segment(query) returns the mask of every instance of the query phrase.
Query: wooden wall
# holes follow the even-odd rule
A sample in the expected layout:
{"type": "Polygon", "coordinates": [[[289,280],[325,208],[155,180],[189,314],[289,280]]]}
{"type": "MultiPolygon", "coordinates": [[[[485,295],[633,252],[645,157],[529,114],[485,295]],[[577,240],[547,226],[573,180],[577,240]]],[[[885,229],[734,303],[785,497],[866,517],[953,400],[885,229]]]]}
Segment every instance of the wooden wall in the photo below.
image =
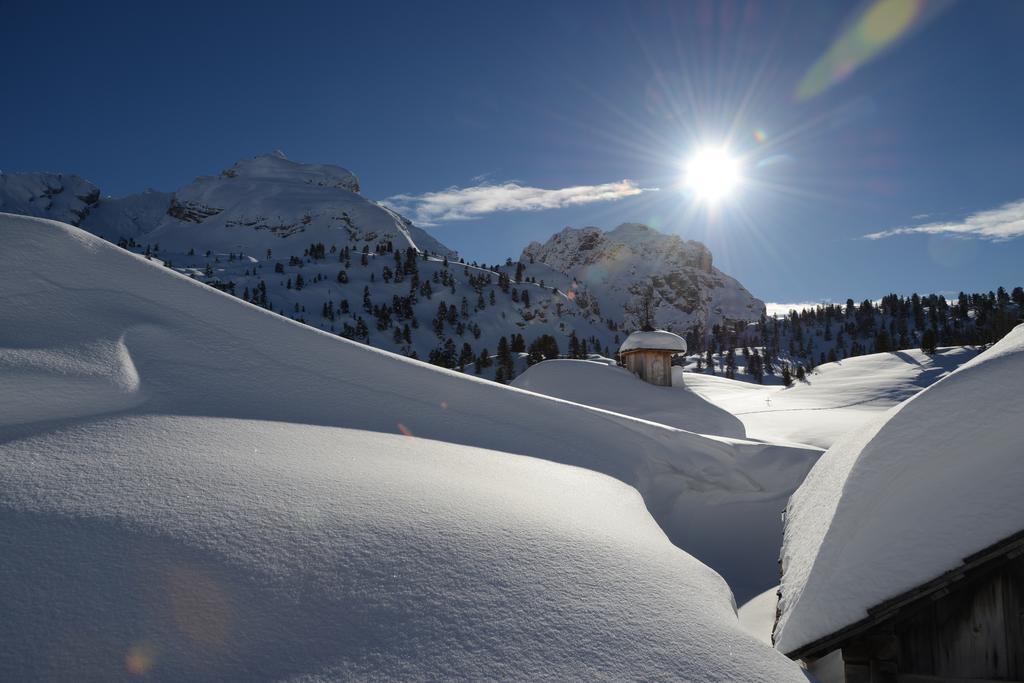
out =
{"type": "Polygon", "coordinates": [[[1017,555],[982,573],[955,581],[942,591],[926,597],[899,611],[897,615],[846,641],[841,645],[842,669],[840,673],[821,676],[822,681],[842,683],[902,683],[994,681],[1024,681],[1024,555],[1017,555]]]}
{"type": "Polygon", "coordinates": [[[971,678],[1024,681],[1024,556],[1019,556],[1005,564],[998,570],[948,595],[933,601],[923,610],[896,624],[894,630],[899,646],[899,672],[923,674],[944,678],[971,678]]]}
{"type": "Polygon", "coordinates": [[[625,367],[645,381],[660,386],[671,386],[671,362],[672,352],[668,351],[648,350],[636,350],[620,354],[620,360],[625,367]]]}

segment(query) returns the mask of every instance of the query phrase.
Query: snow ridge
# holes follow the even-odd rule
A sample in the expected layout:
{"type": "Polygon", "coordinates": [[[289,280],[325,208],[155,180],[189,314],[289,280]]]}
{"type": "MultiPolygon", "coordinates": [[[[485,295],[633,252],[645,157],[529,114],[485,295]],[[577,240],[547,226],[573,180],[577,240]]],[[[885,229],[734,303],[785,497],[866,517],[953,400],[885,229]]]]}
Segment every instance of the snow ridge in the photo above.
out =
{"type": "Polygon", "coordinates": [[[965,557],[1024,528],[1024,460],[1020,457],[1019,392],[1024,383],[1024,325],[1019,325],[1003,339],[944,378],[891,410],[871,426],[847,434],[826,452],[788,503],[782,557],[781,614],[775,633],[776,647],[787,653],[867,617],[867,609],[957,567],[965,557]],[[964,405],[985,419],[962,419],[964,405]]]}

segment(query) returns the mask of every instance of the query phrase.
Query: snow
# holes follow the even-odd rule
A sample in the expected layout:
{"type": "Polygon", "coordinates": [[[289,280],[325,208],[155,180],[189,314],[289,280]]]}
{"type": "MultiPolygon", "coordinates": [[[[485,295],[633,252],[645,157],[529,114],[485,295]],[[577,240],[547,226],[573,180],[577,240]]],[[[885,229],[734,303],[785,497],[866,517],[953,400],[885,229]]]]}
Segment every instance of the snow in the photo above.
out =
{"type": "Polygon", "coordinates": [[[821,459],[788,504],[782,553],[781,615],[776,632],[776,647],[788,653],[866,617],[867,609],[918,586],[958,566],[964,558],[1024,528],[1024,474],[1019,417],[1020,394],[1024,381],[1024,325],[1019,326],[988,350],[870,424],[843,436],[821,459]]]}
{"type": "Polygon", "coordinates": [[[342,680],[357,678],[567,679],[684,678],[695,680],[800,680],[799,669],[739,630],[725,583],[709,569],[668,543],[633,490],[603,475],[537,460],[395,435],[273,422],[174,416],[109,417],[6,440],[0,447],[0,543],[5,546],[0,583],[6,614],[0,625],[0,675],[10,680],[67,676],[107,680],[124,676],[124,668],[165,680],[264,679],[313,676],[342,680]]]}
{"type": "Polygon", "coordinates": [[[339,166],[301,163],[289,160],[278,152],[240,161],[217,176],[202,176],[174,193],[172,211],[146,232],[147,241],[160,244],[163,250],[186,251],[193,247],[225,254],[243,249],[261,256],[267,249],[281,248],[283,238],[295,236],[304,248],[318,241],[327,244],[339,241],[339,231],[344,238],[372,243],[389,237],[401,250],[408,246],[450,254],[449,250],[430,238],[430,244],[418,245],[416,239],[427,235],[420,230],[414,237],[407,221],[393,212],[361,196],[359,183],[354,174],[339,166]]]}
{"type": "MultiPolygon", "coordinates": [[[[637,224],[625,224],[607,233],[593,228],[562,231],[545,245],[533,244],[524,253],[524,272],[514,264],[495,268],[520,281],[508,286],[493,271],[455,263],[458,254],[396,212],[365,197],[356,174],[337,165],[294,162],[278,151],[243,160],[213,176],[202,176],[174,192],[148,191],[119,198],[101,197],[99,189],[74,176],[32,173],[0,174],[0,210],[65,221],[114,242],[123,241],[139,252],[144,250],[180,271],[299,321],[405,355],[436,359],[449,338],[456,344],[455,357],[495,353],[501,336],[522,334],[526,345],[543,335],[552,335],[566,351],[571,333],[590,350],[610,355],[621,342],[621,330],[634,326],[626,309],[648,285],[654,287],[659,319],[683,326],[698,322],[705,326],[731,318],[757,319],[763,306],[735,281],[716,270],[705,246],[637,224]],[[451,268],[443,268],[440,259],[419,262],[419,290],[411,289],[412,275],[393,278],[393,247],[401,256],[408,246],[452,260],[451,268]],[[434,322],[441,300],[460,311],[458,316],[447,316],[435,334],[434,322]],[[322,257],[309,257],[309,246],[320,243],[326,248],[322,257]],[[300,272],[305,280],[301,290],[291,286],[300,272]],[[341,260],[339,252],[350,248],[355,258],[341,260]],[[362,306],[364,288],[369,288],[369,305],[362,306]],[[422,291],[429,277],[433,293],[422,291]],[[368,248],[366,263],[359,253],[368,248]],[[472,347],[462,355],[463,342],[472,347]],[[433,278],[444,274],[444,285],[433,278]]],[[[475,368],[469,370],[483,377],[496,378],[497,366],[475,368]]],[[[452,353],[445,352],[443,364],[453,367],[452,353]]]]}
{"type": "MultiPolygon", "coordinates": [[[[367,331],[358,340],[392,351],[427,359],[451,337],[457,355],[466,341],[475,357],[496,352],[500,338],[518,332],[527,344],[543,334],[554,335],[565,350],[571,333],[588,342],[588,350],[611,351],[619,339],[607,323],[580,305],[585,299],[574,299],[567,282],[562,292],[525,282],[502,287],[497,272],[459,263],[455,253],[397,213],[357,193],[360,184],[353,173],[339,166],[293,162],[276,152],[241,161],[216,176],[201,177],[173,194],[150,190],[120,198],[103,197],[88,205],[73,193],[100,197],[99,188],[86,184],[72,192],[71,176],[48,174],[0,174],[0,206],[19,213],[70,222],[110,241],[132,240],[133,250],[148,252],[182,272],[209,284],[229,288],[232,293],[307,324],[355,338],[361,317],[367,331]],[[392,252],[378,254],[378,247],[394,249],[404,258],[409,246],[437,255],[416,262],[417,273],[392,278],[397,265],[392,252]],[[458,309],[458,316],[446,316],[438,332],[433,323],[441,302],[458,309]],[[311,258],[307,252],[312,243],[324,244],[323,258],[311,258]],[[68,213],[61,201],[74,199],[77,213],[68,213]],[[292,285],[300,273],[305,281],[301,290],[292,285]],[[369,289],[369,306],[362,306],[364,287],[369,289]],[[339,282],[339,271],[345,271],[347,282],[339,282]],[[365,265],[360,252],[368,249],[365,265]]],[[[494,378],[497,366],[481,367],[480,376],[494,378]]]]}
{"type": "Polygon", "coordinates": [[[0,172],[0,212],[5,212],[51,218],[76,225],[85,217],[95,205],[99,197],[99,189],[92,184],[73,174],[35,172],[31,173],[8,173],[0,172]]]}
{"type": "Polygon", "coordinates": [[[741,627],[748,633],[752,635],[765,644],[772,645],[772,633],[776,617],[777,598],[778,586],[774,586],[753,598],[738,608],[738,616],[741,627]]]}
{"type": "Polygon", "coordinates": [[[619,348],[619,353],[641,349],[666,350],[685,354],[687,348],[685,340],[678,335],[664,330],[655,330],[653,331],[636,331],[630,334],[619,348]]]}
{"type": "Polygon", "coordinates": [[[143,234],[164,219],[174,194],[148,189],[143,192],[119,198],[103,197],[82,222],[81,228],[114,241],[120,238],[142,238],[143,234]]]}
{"type": "Polygon", "coordinates": [[[860,356],[818,366],[805,382],[796,381],[793,387],[785,388],[781,384],[765,385],[730,380],[720,376],[674,369],[673,384],[683,386],[739,418],[744,424],[748,437],[777,442],[796,442],[827,448],[844,434],[861,427],[945,376],[977,355],[977,350],[965,347],[947,347],[930,356],[917,349],[860,356]]]}
{"type": "MultiPolygon", "coordinates": [[[[100,343],[122,342],[139,377],[138,396],[121,398],[109,381],[94,380],[95,400],[77,402],[97,415],[126,401],[142,411],[284,421],[402,433],[538,457],[597,470],[636,487],[671,540],[723,574],[741,601],[776,582],[780,512],[821,451],[708,436],[523,392],[419,363],[305,327],[220,293],[84,233],[48,221],[4,217],[6,251],[1,255],[4,289],[17,304],[0,310],[1,348],[54,350],[70,355],[100,343]],[[49,254],[45,262],[17,258],[18,253],[49,254]],[[276,352],[285,362],[273,362],[276,352]]],[[[22,402],[25,413],[54,411],[43,393],[32,401],[12,386],[4,404],[22,402]]],[[[48,384],[52,393],[74,385],[75,377],[36,368],[33,380],[48,384]]]]}
{"type": "Polygon", "coordinates": [[[743,424],[735,417],[689,390],[679,386],[667,387],[655,386],[639,379],[636,375],[606,359],[597,361],[585,360],[550,360],[531,366],[512,382],[511,386],[682,429],[705,434],[741,438],[745,437],[743,424]]]}
{"type": "Polygon", "coordinates": [[[772,585],[778,512],[819,451],[707,436],[474,379],[319,332],[223,294],[75,228],[46,220],[0,215],[0,286],[6,297],[0,312],[0,595],[6,611],[0,623],[0,678],[120,677],[126,669],[164,679],[335,678],[674,678],[696,680],[803,680],[798,668],[739,629],[727,583],[672,542],[724,573],[741,597],[772,585]]]}

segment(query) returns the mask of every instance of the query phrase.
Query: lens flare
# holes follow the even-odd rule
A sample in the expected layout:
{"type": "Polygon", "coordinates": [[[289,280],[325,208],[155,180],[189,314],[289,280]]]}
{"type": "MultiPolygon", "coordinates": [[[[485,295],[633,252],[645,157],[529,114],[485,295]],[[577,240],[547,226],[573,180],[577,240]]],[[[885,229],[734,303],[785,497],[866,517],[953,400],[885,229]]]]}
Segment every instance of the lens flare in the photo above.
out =
{"type": "Polygon", "coordinates": [[[156,651],[152,644],[144,642],[132,646],[125,655],[124,662],[126,671],[133,676],[144,676],[150,672],[155,662],[156,656],[156,651]]]}
{"type": "Polygon", "coordinates": [[[826,52],[806,73],[797,86],[796,99],[803,101],[813,98],[848,77],[862,66],[897,44],[950,6],[952,0],[936,0],[930,3],[923,0],[875,0],[867,5],[835,40],[826,52]]]}

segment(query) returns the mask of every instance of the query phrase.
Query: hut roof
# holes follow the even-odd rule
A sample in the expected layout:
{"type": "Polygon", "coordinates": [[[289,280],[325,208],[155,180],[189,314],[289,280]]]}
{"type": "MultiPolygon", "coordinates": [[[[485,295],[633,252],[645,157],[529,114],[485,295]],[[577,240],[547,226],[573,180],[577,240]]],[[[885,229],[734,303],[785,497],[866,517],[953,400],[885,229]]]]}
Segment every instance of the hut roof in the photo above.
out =
{"type": "Polygon", "coordinates": [[[819,460],[787,505],[783,546],[780,614],[775,630],[775,646],[788,654],[866,618],[870,609],[960,566],[969,555],[1024,529],[1024,460],[1021,456],[1019,420],[1013,418],[1024,381],[1024,325],[1019,325],[996,345],[882,417],[877,423],[841,438],[819,460]]]}
{"type": "Polygon", "coordinates": [[[679,353],[685,353],[687,349],[686,341],[678,335],[664,330],[657,330],[653,331],[642,331],[632,332],[619,349],[619,353],[638,350],[661,350],[679,353]]]}

